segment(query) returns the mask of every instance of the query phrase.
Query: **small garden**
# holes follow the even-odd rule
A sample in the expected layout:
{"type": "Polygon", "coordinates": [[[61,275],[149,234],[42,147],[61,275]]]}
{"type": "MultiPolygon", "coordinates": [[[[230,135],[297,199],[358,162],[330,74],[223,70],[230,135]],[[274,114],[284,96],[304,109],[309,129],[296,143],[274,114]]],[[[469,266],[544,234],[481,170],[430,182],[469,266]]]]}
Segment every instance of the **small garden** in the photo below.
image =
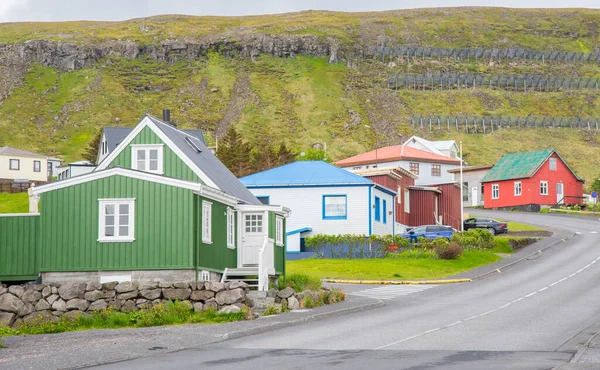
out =
{"type": "Polygon", "coordinates": [[[401,236],[324,235],[315,235],[305,239],[306,246],[315,252],[315,258],[287,262],[287,270],[289,274],[300,272],[319,279],[329,278],[334,279],[387,280],[437,279],[450,276],[501,260],[503,254],[511,254],[514,250],[537,241],[533,238],[519,238],[495,237],[485,229],[476,229],[463,232],[454,233],[451,239],[438,238],[434,239],[419,238],[415,243],[401,236]]]}

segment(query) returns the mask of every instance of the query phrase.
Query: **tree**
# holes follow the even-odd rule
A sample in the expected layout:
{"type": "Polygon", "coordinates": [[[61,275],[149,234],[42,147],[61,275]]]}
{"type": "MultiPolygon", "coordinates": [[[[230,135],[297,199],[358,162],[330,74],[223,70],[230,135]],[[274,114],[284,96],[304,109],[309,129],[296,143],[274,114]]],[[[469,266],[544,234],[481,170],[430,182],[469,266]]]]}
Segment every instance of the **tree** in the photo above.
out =
{"type": "Polygon", "coordinates": [[[282,142],[279,147],[277,151],[276,157],[275,166],[279,166],[287,164],[295,161],[296,159],[296,154],[287,148],[285,142],[282,142]]]}
{"type": "Polygon", "coordinates": [[[324,150],[309,148],[307,151],[299,153],[296,158],[298,160],[321,160],[327,162],[332,162],[332,160],[327,154],[324,150]]]}
{"type": "Polygon", "coordinates": [[[88,144],[88,148],[82,154],[83,158],[89,161],[94,164],[98,164],[96,162],[98,158],[98,152],[101,139],[102,135],[102,130],[101,128],[98,132],[92,139],[88,144]]]}
{"type": "Polygon", "coordinates": [[[242,138],[232,125],[228,131],[217,151],[217,156],[222,163],[228,168],[229,168],[236,177],[242,177],[252,173],[252,168],[250,162],[250,147],[242,138]]]}
{"type": "Polygon", "coordinates": [[[589,188],[592,191],[600,192],[600,174],[598,174],[595,179],[591,184],[589,188]]]}

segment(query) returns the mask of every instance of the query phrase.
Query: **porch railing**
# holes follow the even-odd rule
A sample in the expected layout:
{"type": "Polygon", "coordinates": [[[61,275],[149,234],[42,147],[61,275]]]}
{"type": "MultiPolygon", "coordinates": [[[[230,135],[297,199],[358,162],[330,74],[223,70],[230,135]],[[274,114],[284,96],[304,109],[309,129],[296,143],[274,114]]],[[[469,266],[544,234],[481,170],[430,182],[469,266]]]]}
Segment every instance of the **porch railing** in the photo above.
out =
{"type": "Polygon", "coordinates": [[[258,291],[268,291],[269,287],[269,277],[270,273],[274,273],[274,241],[266,236],[265,235],[262,247],[259,251],[258,270],[258,291]]]}

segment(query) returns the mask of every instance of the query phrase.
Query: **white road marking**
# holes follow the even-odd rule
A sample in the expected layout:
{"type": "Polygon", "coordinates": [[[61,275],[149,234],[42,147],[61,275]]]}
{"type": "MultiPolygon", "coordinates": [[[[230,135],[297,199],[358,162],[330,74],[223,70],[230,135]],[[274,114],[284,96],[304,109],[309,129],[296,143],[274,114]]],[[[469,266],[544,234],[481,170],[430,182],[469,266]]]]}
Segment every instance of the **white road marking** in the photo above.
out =
{"type": "Polygon", "coordinates": [[[390,343],[386,345],[375,348],[373,350],[380,350],[417,338],[425,335],[461,324],[479,317],[485,316],[494,312],[496,312],[508,307],[520,301],[533,296],[539,292],[542,292],[559,283],[577,275],[593,265],[595,263],[600,260],[600,256],[590,263],[572,274],[536,291],[530,293],[524,296],[514,300],[499,307],[474,316],[469,317],[444,326],[429,330],[419,334],[390,343]]]}
{"type": "Polygon", "coordinates": [[[596,234],[599,232],[595,231],[590,231],[591,234],[596,234]]]}
{"type": "Polygon", "coordinates": [[[579,232],[575,232],[575,234],[579,234],[578,235],[583,233],[579,232]]]}
{"type": "Polygon", "coordinates": [[[348,294],[358,296],[381,299],[386,300],[408,295],[420,292],[438,286],[434,285],[418,284],[420,285],[390,285],[382,287],[373,288],[365,289],[359,291],[347,293],[348,294]]]}

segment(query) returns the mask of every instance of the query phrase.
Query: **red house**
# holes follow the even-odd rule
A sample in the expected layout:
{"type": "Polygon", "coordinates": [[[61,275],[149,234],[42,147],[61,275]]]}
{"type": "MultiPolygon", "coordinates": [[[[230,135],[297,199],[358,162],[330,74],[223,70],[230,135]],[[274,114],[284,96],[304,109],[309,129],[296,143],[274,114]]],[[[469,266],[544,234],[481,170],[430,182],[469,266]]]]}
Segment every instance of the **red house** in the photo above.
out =
{"type": "Polygon", "coordinates": [[[584,180],[577,175],[553,148],[539,151],[509,154],[503,156],[481,181],[484,187],[484,208],[519,207],[528,210],[538,210],[543,205],[566,204],[582,204],[583,198],[583,186],[584,180]]]}

